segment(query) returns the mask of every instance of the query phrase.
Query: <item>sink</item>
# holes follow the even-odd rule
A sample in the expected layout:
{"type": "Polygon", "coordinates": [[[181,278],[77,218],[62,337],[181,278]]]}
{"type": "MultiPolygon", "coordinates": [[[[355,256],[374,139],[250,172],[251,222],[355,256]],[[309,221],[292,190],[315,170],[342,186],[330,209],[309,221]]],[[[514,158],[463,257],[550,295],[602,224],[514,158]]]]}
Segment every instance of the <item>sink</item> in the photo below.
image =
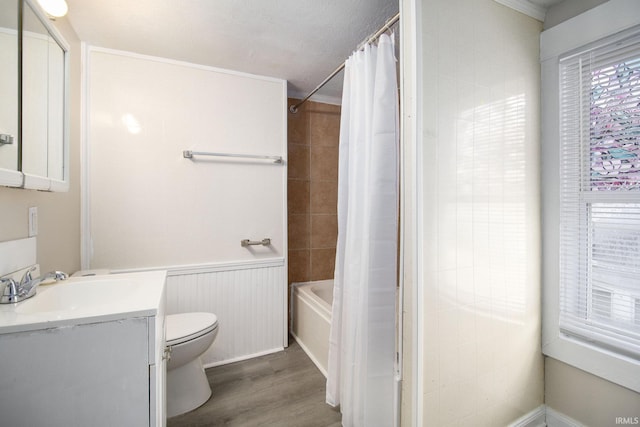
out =
{"type": "Polygon", "coordinates": [[[0,304],[0,335],[9,333],[20,332],[110,321],[117,321],[134,317],[145,317],[158,315],[158,307],[164,307],[166,271],[159,270],[147,272],[136,272],[86,277],[74,277],[48,285],[44,283],[38,287],[36,295],[26,300],[12,304],[0,304]]]}
{"type": "Polygon", "coordinates": [[[164,407],[166,369],[165,354],[165,297],[166,271],[158,270],[89,277],[74,277],[52,284],[39,286],[34,296],[21,302],[0,305],[0,410],[2,426],[83,426],[87,425],[162,426],[166,417],[164,407]]]}
{"type": "Polygon", "coordinates": [[[119,279],[113,276],[104,276],[99,278],[72,278],[49,285],[41,285],[38,289],[36,295],[16,305],[15,312],[23,314],[36,314],[45,312],[72,311],[81,309],[94,311],[99,308],[117,303],[121,304],[133,299],[140,298],[144,288],[137,281],[119,279]]]}

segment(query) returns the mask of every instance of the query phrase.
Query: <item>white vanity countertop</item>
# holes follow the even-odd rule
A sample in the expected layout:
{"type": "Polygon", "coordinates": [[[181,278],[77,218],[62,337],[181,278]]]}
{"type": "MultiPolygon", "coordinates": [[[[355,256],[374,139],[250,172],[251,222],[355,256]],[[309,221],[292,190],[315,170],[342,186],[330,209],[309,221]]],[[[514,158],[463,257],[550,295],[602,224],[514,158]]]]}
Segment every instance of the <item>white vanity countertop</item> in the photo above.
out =
{"type": "Polygon", "coordinates": [[[0,304],[0,334],[20,332],[119,320],[127,318],[152,316],[164,312],[163,308],[166,277],[166,271],[153,271],[72,278],[49,285],[40,285],[35,296],[15,304],[0,304]]]}

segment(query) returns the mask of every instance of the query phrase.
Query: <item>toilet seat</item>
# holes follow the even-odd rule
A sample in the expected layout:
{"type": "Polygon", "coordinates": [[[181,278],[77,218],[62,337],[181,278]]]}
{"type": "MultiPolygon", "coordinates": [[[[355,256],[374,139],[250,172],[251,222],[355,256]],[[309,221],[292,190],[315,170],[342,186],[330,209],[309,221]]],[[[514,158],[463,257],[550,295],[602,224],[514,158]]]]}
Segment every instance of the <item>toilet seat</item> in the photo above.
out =
{"type": "Polygon", "coordinates": [[[214,330],[218,327],[218,322],[217,317],[214,313],[197,312],[195,313],[186,313],[166,315],[166,346],[172,346],[184,343],[202,336],[214,330]]]}

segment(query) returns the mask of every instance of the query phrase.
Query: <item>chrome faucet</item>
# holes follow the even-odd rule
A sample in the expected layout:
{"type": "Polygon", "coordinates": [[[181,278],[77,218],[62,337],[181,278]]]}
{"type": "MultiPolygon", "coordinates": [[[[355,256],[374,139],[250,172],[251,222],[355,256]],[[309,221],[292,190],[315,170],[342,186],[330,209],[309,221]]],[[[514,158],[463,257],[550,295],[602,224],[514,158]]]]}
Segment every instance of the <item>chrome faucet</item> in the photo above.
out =
{"type": "Polygon", "coordinates": [[[0,283],[5,285],[3,293],[0,297],[0,304],[16,303],[29,298],[35,295],[38,286],[43,282],[47,280],[54,279],[57,281],[66,279],[69,277],[66,273],[59,271],[53,271],[34,279],[32,276],[32,272],[37,268],[34,266],[27,271],[18,284],[13,278],[4,278],[0,279],[0,283]]]}

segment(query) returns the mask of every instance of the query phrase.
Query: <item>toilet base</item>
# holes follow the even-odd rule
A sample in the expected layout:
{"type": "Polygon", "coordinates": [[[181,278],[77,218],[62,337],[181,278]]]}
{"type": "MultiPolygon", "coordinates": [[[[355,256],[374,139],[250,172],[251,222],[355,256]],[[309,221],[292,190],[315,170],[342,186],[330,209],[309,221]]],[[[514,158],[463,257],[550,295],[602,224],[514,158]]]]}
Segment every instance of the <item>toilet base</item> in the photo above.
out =
{"type": "Polygon", "coordinates": [[[167,405],[167,417],[172,417],[183,414],[197,408],[207,402],[212,394],[200,357],[198,357],[191,362],[176,368],[167,371],[166,399],[167,405]]]}

